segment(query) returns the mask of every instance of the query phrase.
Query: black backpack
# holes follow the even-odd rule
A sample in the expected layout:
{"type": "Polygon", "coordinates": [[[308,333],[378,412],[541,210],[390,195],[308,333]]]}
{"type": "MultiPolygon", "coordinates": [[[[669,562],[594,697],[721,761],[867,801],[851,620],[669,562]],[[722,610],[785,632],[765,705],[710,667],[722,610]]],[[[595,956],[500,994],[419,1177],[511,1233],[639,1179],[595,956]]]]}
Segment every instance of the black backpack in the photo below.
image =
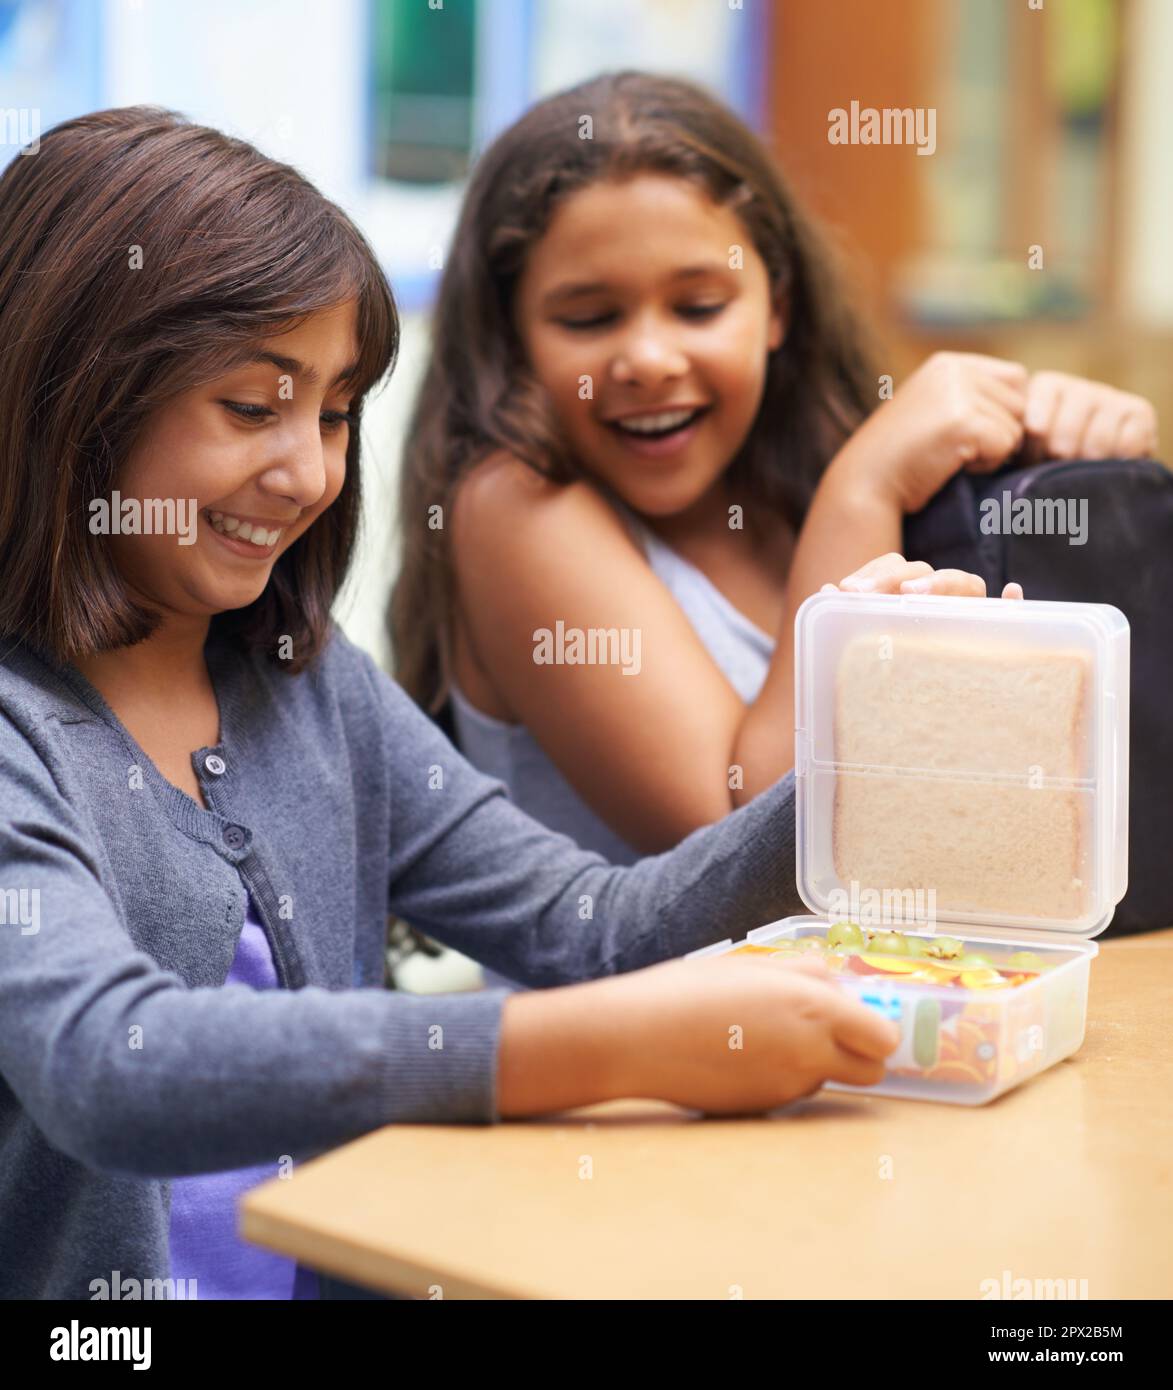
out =
{"type": "Polygon", "coordinates": [[[940,568],[958,568],[982,575],[992,596],[1008,581],[1020,581],[1028,598],[1106,603],[1121,609],[1131,625],[1129,841],[1129,885],[1107,932],[1118,935],[1173,926],[1173,588],[1173,473],[1153,460],[1096,460],[1045,463],[983,475],[961,472],[919,513],[905,518],[905,555],[940,568]],[[1033,513],[1059,521],[1059,504],[1074,500],[1087,525],[1084,544],[1069,543],[1079,518],[1069,516],[1064,533],[1008,534],[1000,522],[1019,498],[1031,501],[1033,513]],[[1036,501],[1053,503],[1051,508],[1035,508],[1036,501]]]}

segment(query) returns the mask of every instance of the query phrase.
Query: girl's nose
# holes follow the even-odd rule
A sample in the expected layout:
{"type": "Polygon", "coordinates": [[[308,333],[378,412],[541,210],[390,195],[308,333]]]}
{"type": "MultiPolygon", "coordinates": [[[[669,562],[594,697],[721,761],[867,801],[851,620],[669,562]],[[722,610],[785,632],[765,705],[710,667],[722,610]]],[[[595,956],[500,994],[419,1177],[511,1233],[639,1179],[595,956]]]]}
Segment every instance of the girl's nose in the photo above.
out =
{"type": "Polygon", "coordinates": [[[612,377],[618,385],[654,386],[686,374],[688,370],[688,359],[672,340],[670,334],[664,329],[645,328],[632,336],[621,348],[612,361],[612,377]]]}
{"type": "Polygon", "coordinates": [[[267,491],[291,499],[304,509],[314,506],[322,497],[328,484],[324,442],[319,428],[298,428],[286,436],[277,455],[266,470],[263,483],[267,491]]]}

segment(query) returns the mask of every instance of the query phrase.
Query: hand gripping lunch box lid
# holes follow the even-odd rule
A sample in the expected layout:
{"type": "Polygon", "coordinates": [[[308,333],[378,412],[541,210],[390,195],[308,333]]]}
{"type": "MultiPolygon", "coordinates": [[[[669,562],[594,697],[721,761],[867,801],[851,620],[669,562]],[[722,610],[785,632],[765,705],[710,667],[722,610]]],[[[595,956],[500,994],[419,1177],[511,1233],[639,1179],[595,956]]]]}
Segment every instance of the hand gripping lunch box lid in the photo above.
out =
{"type": "Polygon", "coordinates": [[[1027,940],[1095,937],[1107,927],[1127,885],[1129,626],[1124,614],[1108,604],[865,594],[814,594],[802,604],[795,621],[795,761],[798,891],[809,909],[823,919],[981,927],[982,935],[1027,940]]]}

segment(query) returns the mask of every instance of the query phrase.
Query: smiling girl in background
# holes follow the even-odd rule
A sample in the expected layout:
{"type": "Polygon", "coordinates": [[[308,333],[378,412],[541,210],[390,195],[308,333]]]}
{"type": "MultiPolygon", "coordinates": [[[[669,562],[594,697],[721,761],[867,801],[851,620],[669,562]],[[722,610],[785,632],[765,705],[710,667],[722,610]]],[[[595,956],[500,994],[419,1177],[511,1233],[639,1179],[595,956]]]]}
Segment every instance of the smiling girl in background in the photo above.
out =
{"type": "Polygon", "coordinates": [[[729,111],[692,84],[638,73],[602,77],[537,104],[483,155],[474,172],[440,290],[430,361],[407,442],[400,513],[405,549],[390,615],[398,678],[430,712],[450,704],[460,745],[473,762],[502,779],[529,813],[620,864],[664,849],[749,801],[793,766],[793,620],[805,597],[881,555],[858,581],[879,591],[976,592],[981,582],[900,558],[902,526],[960,468],[992,471],[1019,448],[1054,457],[1140,455],[1155,447],[1154,413],[1145,401],[1105,387],[969,353],[932,357],[878,409],[878,381],[825,247],[753,134],[729,111]],[[613,651],[639,651],[639,663],[574,659],[611,632],[613,651]],[[540,633],[583,634],[550,662],[540,633]]]}

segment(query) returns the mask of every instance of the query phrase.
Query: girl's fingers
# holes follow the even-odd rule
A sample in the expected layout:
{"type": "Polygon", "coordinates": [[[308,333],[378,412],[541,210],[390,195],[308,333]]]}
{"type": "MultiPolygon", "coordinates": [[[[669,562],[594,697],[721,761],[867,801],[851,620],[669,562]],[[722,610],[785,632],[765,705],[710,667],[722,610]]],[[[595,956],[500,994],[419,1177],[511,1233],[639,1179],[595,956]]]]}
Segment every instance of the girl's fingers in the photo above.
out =
{"type": "Polygon", "coordinates": [[[767,967],[787,969],[831,982],[833,978],[830,969],[824,960],[815,955],[803,956],[790,956],[780,952],[767,955],[751,956],[767,967]]]}
{"type": "MultiPolygon", "coordinates": [[[[822,586],[821,592],[837,592],[930,594],[959,597],[986,597],[986,584],[981,576],[957,569],[935,570],[924,561],[908,561],[893,553],[871,562],[840,582],[838,586],[829,583],[822,586]]],[[[1002,598],[1021,600],[1024,596],[1021,584],[1012,582],[1003,587],[1002,598]]]]}
{"type": "Polygon", "coordinates": [[[1023,421],[1029,400],[1029,390],[1025,383],[990,374],[979,377],[978,386],[981,395],[987,403],[1010,414],[1019,421],[1023,421]]]}
{"type": "Polygon", "coordinates": [[[1124,414],[1123,403],[1107,402],[1094,412],[1085,430],[1079,449],[1080,457],[1092,459],[1112,458],[1124,414]]]}
{"type": "Polygon", "coordinates": [[[1024,435],[1021,417],[992,401],[980,400],[973,411],[973,434],[962,465],[965,470],[972,473],[986,473],[994,471],[1022,446],[1024,435]]]}
{"type": "Polygon", "coordinates": [[[875,1010],[842,991],[840,1000],[836,1002],[831,1021],[831,1030],[834,1044],[838,1050],[860,1061],[870,1060],[876,1062],[890,1054],[899,1044],[900,1032],[898,1027],[875,1010]]]}
{"type": "Polygon", "coordinates": [[[905,561],[901,564],[876,575],[870,592],[875,593],[897,594],[902,591],[904,585],[911,581],[930,578],[933,574],[932,566],[923,561],[905,561]]]}
{"type": "Polygon", "coordinates": [[[1025,416],[1025,427],[1029,433],[1039,439],[1047,439],[1052,433],[1062,394],[1063,379],[1056,374],[1043,372],[1032,377],[1028,388],[1025,416]]]}
{"type": "Polygon", "coordinates": [[[928,593],[964,597],[986,597],[985,581],[980,576],[955,569],[943,569],[931,572],[928,576],[904,582],[901,586],[901,592],[912,593],[928,593]]]}
{"type": "Polygon", "coordinates": [[[978,353],[959,353],[957,356],[967,359],[980,369],[981,375],[986,378],[993,377],[1019,388],[1025,387],[1031,379],[1028,370],[1021,364],[1015,361],[978,353]]]}
{"type": "Polygon", "coordinates": [[[1150,456],[1156,451],[1157,443],[1155,425],[1155,414],[1150,410],[1146,412],[1131,408],[1119,422],[1117,435],[1113,449],[1113,456],[1120,458],[1133,458],[1150,456]]]}
{"type": "Polygon", "coordinates": [[[1064,394],[1060,402],[1048,441],[1048,453],[1055,458],[1078,458],[1078,449],[1091,418],[1098,404],[1096,393],[1087,390],[1073,389],[1064,394]]]}
{"type": "Polygon", "coordinates": [[[895,567],[907,563],[902,555],[896,552],[888,552],[868,562],[846,577],[841,584],[853,579],[860,580],[876,577],[880,574],[890,570],[895,567]]]}
{"type": "Polygon", "coordinates": [[[905,579],[917,577],[931,572],[931,567],[922,561],[909,561],[896,552],[890,552],[870,562],[840,581],[840,588],[850,592],[897,592],[899,583],[905,579]]]}
{"type": "Polygon", "coordinates": [[[1150,402],[1137,395],[1063,373],[1039,372],[1032,377],[1028,388],[1025,421],[1031,453],[1053,458],[1144,457],[1157,451],[1156,415],[1150,402]]]}
{"type": "Polygon", "coordinates": [[[883,1060],[861,1056],[850,1050],[839,1047],[834,1050],[826,1066],[826,1079],[841,1084],[859,1086],[872,1086],[882,1081],[886,1070],[883,1060]]]}

